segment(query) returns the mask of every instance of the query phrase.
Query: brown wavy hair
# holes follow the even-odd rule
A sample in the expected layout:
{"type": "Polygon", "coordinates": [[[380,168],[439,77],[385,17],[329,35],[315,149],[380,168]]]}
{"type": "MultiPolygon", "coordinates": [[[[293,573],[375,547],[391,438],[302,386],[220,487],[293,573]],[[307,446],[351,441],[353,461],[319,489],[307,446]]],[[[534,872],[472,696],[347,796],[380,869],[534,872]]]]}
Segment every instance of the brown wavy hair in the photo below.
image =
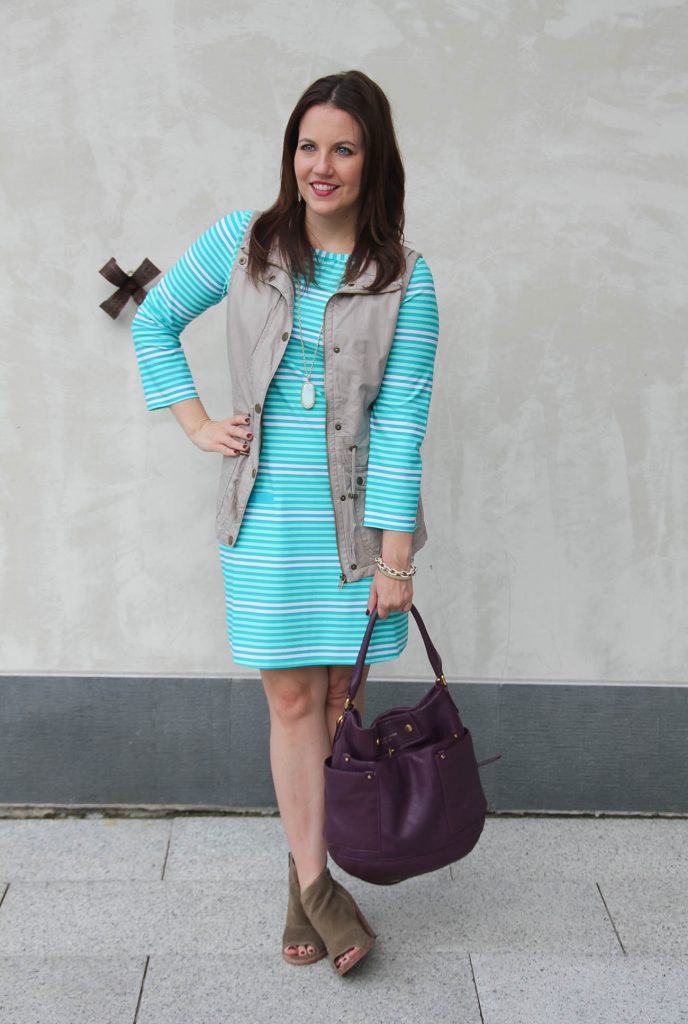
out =
{"type": "Polygon", "coordinates": [[[369,289],[377,292],[403,273],[405,261],[402,245],[404,222],[405,174],[395,132],[390,105],[382,89],[361,71],[352,70],[319,78],[304,91],[289,118],[284,135],[279,195],[273,205],[261,214],[254,224],[249,249],[248,271],[254,283],[266,271],[271,244],[277,242],[282,258],[292,271],[313,282],[315,270],[313,256],[305,225],[305,202],[300,201],[294,169],[294,158],[298,142],[300,122],[308,109],[319,104],[330,104],[354,116],[361,127],[364,143],[364,158],[356,243],[348,262],[344,282],[352,281],[372,263],[376,264],[376,275],[369,289]]]}

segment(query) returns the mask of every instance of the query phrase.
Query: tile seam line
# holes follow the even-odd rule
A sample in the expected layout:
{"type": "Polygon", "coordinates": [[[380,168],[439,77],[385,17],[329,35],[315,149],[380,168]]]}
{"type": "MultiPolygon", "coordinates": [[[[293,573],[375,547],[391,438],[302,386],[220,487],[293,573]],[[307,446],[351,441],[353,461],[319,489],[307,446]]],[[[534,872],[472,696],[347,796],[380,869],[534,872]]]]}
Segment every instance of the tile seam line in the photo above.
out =
{"type": "Polygon", "coordinates": [[[175,818],[171,818],[168,833],[165,851],[163,864],[161,872],[160,880],[164,881],[171,846],[172,834],[174,828],[175,818]]]}
{"type": "Polygon", "coordinates": [[[150,960],[150,954],[148,954],[145,959],[144,968],[141,980],[138,996],[132,1024],[137,1024],[142,1000],[144,987],[150,960]]]}
{"type": "Polygon", "coordinates": [[[612,926],[618,942],[621,948],[623,954],[626,958],[627,953],[615,923],[609,909],[599,883],[596,880],[595,884],[610,922],[612,926]]]}
{"type": "Polygon", "coordinates": [[[476,978],[471,953],[468,951],[468,958],[476,997],[481,1024],[485,1024],[476,978]]]}

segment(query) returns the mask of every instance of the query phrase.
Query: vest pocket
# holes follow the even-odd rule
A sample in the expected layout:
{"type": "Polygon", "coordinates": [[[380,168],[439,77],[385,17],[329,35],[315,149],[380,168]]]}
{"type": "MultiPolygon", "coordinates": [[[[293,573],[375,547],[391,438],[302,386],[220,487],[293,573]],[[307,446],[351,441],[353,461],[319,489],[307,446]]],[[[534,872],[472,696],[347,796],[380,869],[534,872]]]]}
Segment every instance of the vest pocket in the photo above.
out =
{"type": "Polygon", "coordinates": [[[355,496],[352,500],[353,505],[354,547],[357,560],[360,564],[369,564],[373,562],[376,555],[380,554],[381,542],[381,530],[364,526],[367,473],[367,468],[356,472],[356,487],[355,496]],[[362,479],[362,483],[357,482],[362,479]]]}
{"type": "Polygon", "coordinates": [[[223,458],[216,504],[216,522],[222,520],[230,511],[230,507],[233,503],[239,465],[244,456],[225,456],[223,458]]]}

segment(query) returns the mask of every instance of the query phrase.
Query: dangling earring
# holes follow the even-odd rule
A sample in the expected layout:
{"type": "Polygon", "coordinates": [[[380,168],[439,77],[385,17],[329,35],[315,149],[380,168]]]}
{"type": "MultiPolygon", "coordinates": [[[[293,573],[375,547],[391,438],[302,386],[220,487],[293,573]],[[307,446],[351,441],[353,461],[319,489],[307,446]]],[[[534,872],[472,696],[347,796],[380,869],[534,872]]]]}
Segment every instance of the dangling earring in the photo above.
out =
{"type": "Polygon", "coordinates": [[[300,204],[303,200],[302,194],[301,193],[299,189],[298,194],[298,203],[300,204]]]}

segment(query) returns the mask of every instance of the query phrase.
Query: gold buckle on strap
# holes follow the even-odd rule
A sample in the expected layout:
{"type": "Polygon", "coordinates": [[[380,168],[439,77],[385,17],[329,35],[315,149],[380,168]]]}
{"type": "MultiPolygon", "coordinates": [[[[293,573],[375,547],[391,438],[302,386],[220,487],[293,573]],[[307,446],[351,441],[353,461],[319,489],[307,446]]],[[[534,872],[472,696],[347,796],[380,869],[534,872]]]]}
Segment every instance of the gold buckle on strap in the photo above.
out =
{"type": "MultiPolygon", "coordinates": [[[[347,696],[344,706],[344,712],[354,708],[355,706],[354,702],[347,696]]],[[[344,713],[341,714],[337,720],[337,726],[343,721],[344,717],[344,713]]]]}

